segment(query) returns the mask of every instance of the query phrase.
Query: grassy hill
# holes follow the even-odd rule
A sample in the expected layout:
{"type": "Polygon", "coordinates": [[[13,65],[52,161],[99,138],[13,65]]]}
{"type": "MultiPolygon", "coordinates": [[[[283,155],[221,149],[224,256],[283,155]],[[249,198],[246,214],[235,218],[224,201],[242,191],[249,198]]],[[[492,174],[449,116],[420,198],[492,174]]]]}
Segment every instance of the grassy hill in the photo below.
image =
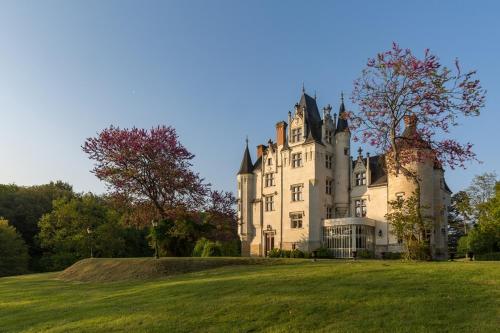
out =
{"type": "Polygon", "coordinates": [[[123,279],[127,264],[135,272],[138,266],[157,265],[150,259],[120,259],[121,274],[104,272],[113,269],[112,261],[97,261],[80,263],[80,269],[69,270],[63,273],[38,274],[0,279],[0,332],[256,332],[260,331],[273,332],[431,332],[497,332],[500,325],[500,264],[496,262],[451,262],[405,263],[390,261],[323,261],[313,262],[306,260],[270,261],[263,265],[233,265],[206,270],[206,265],[175,259],[180,266],[199,267],[204,270],[179,275],[184,269],[160,269],[148,277],[148,268],[123,279]],[[84,276],[87,281],[96,281],[117,279],[127,281],[109,282],[77,282],[84,276]],[[94,272],[86,275],[83,271],[94,272]]]}

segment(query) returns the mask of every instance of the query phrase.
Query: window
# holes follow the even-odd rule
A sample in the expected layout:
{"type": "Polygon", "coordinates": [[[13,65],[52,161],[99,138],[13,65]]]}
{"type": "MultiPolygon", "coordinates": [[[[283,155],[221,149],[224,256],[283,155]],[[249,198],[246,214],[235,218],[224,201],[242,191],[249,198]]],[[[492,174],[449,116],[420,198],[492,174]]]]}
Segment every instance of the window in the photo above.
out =
{"type": "Polygon", "coordinates": [[[366,207],[366,199],[358,199],[360,200],[355,200],[355,216],[358,217],[365,217],[367,212],[366,207]]]}
{"type": "Polygon", "coordinates": [[[302,228],[302,217],[303,219],[302,213],[294,213],[290,215],[291,221],[291,228],[295,228],[294,229],[298,228],[302,228]]]}
{"type": "Polygon", "coordinates": [[[292,201],[302,201],[302,185],[292,185],[291,187],[292,197],[292,201]]]}
{"type": "Polygon", "coordinates": [[[302,165],[302,154],[300,153],[294,153],[296,154],[292,154],[292,167],[294,168],[303,166],[302,165]]]}
{"type": "Polygon", "coordinates": [[[355,174],[355,185],[357,186],[366,185],[366,173],[364,172],[360,172],[355,174]]]}
{"type": "Polygon", "coordinates": [[[326,142],[330,144],[332,144],[333,140],[333,132],[330,130],[326,130],[325,132],[326,142]]]}
{"type": "Polygon", "coordinates": [[[333,180],[329,179],[327,179],[326,182],[326,194],[330,194],[330,195],[332,194],[333,184],[333,180]]]}
{"type": "Polygon", "coordinates": [[[396,193],[396,199],[397,201],[405,199],[404,198],[404,192],[398,192],[400,193],[396,193]]]}
{"type": "Polygon", "coordinates": [[[274,174],[272,173],[268,173],[266,174],[265,175],[265,187],[275,186],[274,179],[274,174]]]}
{"type": "Polygon", "coordinates": [[[272,158],[268,158],[267,161],[267,165],[272,165],[272,158]]]}
{"type": "Polygon", "coordinates": [[[332,167],[332,163],[333,157],[334,156],[326,154],[328,155],[325,155],[325,166],[326,168],[331,169],[332,167]]]}
{"type": "Polygon", "coordinates": [[[274,200],[273,196],[266,196],[265,199],[265,211],[273,211],[274,209],[274,200]]]}
{"type": "Polygon", "coordinates": [[[332,206],[327,206],[326,209],[326,219],[330,219],[333,218],[333,210],[332,206]]]}
{"type": "Polygon", "coordinates": [[[296,129],[292,129],[292,142],[297,142],[301,141],[302,133],[302,128],[294,128],[296,129]]]}
{"type": "Polygon", "coordinates": [[[349,149],[348,148],[344,148],[344,155],[347,155],[345,156],[349,155],[349,149]]]}

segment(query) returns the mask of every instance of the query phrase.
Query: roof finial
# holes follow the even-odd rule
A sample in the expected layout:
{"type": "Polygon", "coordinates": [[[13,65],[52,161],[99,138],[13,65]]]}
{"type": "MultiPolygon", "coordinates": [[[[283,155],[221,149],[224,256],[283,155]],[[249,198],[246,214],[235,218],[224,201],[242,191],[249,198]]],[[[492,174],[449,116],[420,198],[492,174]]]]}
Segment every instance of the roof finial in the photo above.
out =
{"type": "Polygon", "coordinates": [[[362,149],[360,146],[358,149],[358,153],[359,157],[362,157],[362,149]]]}
{"type": "Polygon", "coordinates": [[[249,140],[248,139],[248,135],[246,135],[246,140],[245,138],[246,143],[246,147],[248,147],[248,144],[249,140]]]}
{"type": "Polygon", "coordinates": [[[316,101],[317,98],[316,91],[314,91],[314,98],[316,101]]]}
{"type": "Polygon", "coordinates": [[[344,103],[344,95],[342,90],[341,93],[341,102],[344,103]]]}
{"type": "Polygon", "coordinates": [[[302,93],[305,93],[305,89],[304,80],[302,83],[302,93]]]}

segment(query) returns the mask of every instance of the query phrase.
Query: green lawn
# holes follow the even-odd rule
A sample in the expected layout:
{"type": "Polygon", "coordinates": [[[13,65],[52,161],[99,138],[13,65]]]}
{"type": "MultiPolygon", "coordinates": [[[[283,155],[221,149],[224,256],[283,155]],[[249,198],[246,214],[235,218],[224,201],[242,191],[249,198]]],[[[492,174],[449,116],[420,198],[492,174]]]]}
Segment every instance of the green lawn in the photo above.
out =
{"type": "Polygon", "coordinates": [[[257,265],[224,267],[155,280],[102,283],[65,282],[57,279],[55,273],[31,275],[0,279],[0,332],[259,332],[441,332],[500,332],[500,262],[453,262],[403,263],[395,261],[360,261],[354,262],[332,261],[298,261],[283,265],[257,265]]]}

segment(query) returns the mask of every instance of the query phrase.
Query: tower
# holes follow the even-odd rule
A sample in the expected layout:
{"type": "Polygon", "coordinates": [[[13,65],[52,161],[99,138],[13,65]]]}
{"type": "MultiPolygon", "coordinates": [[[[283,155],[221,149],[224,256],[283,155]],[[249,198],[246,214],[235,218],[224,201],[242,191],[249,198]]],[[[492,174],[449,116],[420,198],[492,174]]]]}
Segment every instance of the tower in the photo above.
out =
{"type": "Polygon", "coordinates": [[[349,216],[350,190],[350,166],[351,162],[350,155],[350,140],[351,134],[348,125],[347,116],[342,93],[341,98],[341,103],[339,111],[338,120],[335,132],[335,159],[334,180],[335,184],[334,195],[334,199],[335,217],[338,218],[349,216]]]}
{"type": "Polygon", "coordinates": [[[250,256],[250,243],[253,237],[253,232],[251,228],[252,224],[252,202],[255,197],[255,186],[253,170],[253,165],[248,147],[248,138],[246,141],[246,146],[240,168],[237,175],[238,189],[237,193],[238,205],[238,216],[239,232],[241,239],[241,250],[243,256],[250,256]]]}

